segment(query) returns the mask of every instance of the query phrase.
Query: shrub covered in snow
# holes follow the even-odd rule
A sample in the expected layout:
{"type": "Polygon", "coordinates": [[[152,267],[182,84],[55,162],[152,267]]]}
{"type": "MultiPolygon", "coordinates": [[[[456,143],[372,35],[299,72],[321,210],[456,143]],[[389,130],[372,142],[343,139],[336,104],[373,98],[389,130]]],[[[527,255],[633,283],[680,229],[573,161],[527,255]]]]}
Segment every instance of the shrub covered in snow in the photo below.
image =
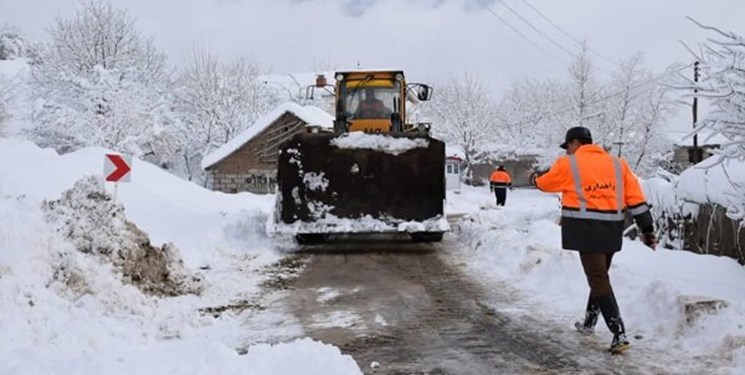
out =
{"type": "Polygon", "coordinates": [[[12,60],[17,58],[32,57],[36,57],[36,52],[21,34],[14,29],[5,27],[6,28],[0,29],[0,60],[12,60]]]}
{"type": "MultiPolygon", "coordinates": [[[[115,202],[107,192],[100,177],[90,176],[79,181],[58,200],[44,202],[43,208],[48,221],[82,253],[89,254],[113,265],[116,270],[121,273],[124,282],[134,285],[146,294],[172,296],[190,293],[199,294],[203,288],[200,276],[187,271],[180,257],[178,249],[170,243],[159,248],[152,245],[147,235],[126,218],[123,206],[115,202]]],[[[61,266],[55,276],[70,286],[79,289],[84,288],[84,281],[80,275],[61,266]]]]}

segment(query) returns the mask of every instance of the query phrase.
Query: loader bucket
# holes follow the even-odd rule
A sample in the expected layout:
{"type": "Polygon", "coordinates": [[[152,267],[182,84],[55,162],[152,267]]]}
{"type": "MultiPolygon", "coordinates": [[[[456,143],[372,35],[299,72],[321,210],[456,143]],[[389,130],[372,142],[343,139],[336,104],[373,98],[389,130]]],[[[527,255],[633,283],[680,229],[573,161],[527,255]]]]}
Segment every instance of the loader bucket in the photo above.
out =
{"type": "Polygon", "coordinates": [[[445,143],[425,135],[370,135],[358,132],[341,135],[323,133],[299,134],[281,146],[278,165],[278,188],[275,218],[278,230],[295,234],[318,233],[365,233],[388,232],[431,233],[440,234],[449,229],[443,214],[445,194],[445,143]]]}

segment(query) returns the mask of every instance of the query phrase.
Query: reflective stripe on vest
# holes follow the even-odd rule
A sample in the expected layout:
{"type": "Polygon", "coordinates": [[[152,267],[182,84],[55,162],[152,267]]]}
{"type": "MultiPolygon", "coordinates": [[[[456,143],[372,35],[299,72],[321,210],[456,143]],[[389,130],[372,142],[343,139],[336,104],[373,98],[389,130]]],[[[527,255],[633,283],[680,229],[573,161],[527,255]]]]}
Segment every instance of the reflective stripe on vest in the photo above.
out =
{"type": "Polygon", "coordinates": [[[570,168],[575,182],[575,191],[577,195],[579,203],[579,210],[562,209],[562,216],[570,218],[589,219],[605,221],[620,221],[624,220],[623,207],[623,183],[622,170],[620,162],[617,158],[612,157],[616,181],[616,195],[617,207],[616,212],[609,212],[587,211],[587,202],[582,188],[578,164],[575,155],[569,155],[570,168]]]}
{"type": "Polygon", "coordinates": [[[629,212],[634,216],[636,216],[642,214],[650,209],[646,202],[634,207],[629,209],[629,212]]]}
{"type": "Polygon", "coordinates": [[[579,212],[585,212],[587,203],[582,189],[579,169],[575,155],[569,155],[570,166],[575,184],[575,191],[576,191],[579,203],[579,212]]]}
{"type": "Polygon", "coordinates": [[[624,220],[624,216],[622,212],[610,212],[580,211],[566,209],[562,209],[561,216],[569,218],[590,219],[604,221],[620,221],[624,220]]]}
{"type": "Polygon", "coordinates": [[[614,168],[616,180],[616,190],[617,210],[619,213],[623,213],[624,203],[624,187],[623,182],[622,169],[621,164],[619,159],[611,156],[614,163],[614,168]]]}

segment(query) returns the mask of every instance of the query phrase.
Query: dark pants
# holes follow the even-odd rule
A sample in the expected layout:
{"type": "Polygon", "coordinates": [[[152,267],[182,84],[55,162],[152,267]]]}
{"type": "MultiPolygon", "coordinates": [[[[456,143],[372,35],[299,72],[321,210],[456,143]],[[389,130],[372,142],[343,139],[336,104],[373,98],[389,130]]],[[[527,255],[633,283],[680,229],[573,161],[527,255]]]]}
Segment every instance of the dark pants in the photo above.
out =
{"type": "Polygon", "coordinates": [[[597,314],[601,312],[609,329],[614,335],[625,333],[625,328],[620,313],[610,282],[608,271],[610,267],[614,253],[592,253],[580,252],[580,259],[590,287],[590,293],[586,310],[586,317],[584,325],[588,327],[593,326],[597,320],[597,314]]]}
{"type": "Polygon", "coordinates": [[[580,252],[580,258],[590,289],[590,297],[600,297],[612,292],[608,271],[610,267],[614,253],[590,253],[580,252]]]}
{"type": "Polygon", "coordinates": [[[496,187],[493,189],[495,194],[497,205],[502,206],[504,206],[506,201],[506,194],[507,188],[496,187]]]}

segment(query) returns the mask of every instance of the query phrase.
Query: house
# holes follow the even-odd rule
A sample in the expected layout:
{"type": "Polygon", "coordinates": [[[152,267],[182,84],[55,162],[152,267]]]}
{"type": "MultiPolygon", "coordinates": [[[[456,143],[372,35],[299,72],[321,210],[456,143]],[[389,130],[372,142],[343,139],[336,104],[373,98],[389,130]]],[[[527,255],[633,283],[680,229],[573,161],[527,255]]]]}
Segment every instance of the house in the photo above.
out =
{"type": "Polygon", "coordinates": [[[697,147],[694,148],[694,138],[693,134],[681,132],[672,132],[670,137],[673,137],[674,145],[673,163],[681,166],[684,168],[701,161],[707,158],[713,154],[712,150],[719,149],[721,145],[729,141],[727,138],[720,134],[705,130],[702,130],[697,133],[697,147]]]}
{"type": "Polygon", "coordinates": [[[260,193],[271,193],[275,192],[279,145],[296,134],[306,131],[306,127],[310,125],[332,128],[334,119],[331,115],[319,108],[311,106],[303,106],[293,102],[288,102],[278,106],[274,110],[258,119],[253,125],[219,148],[204,157],[202,161],[202,167],[207,173],[207,187],[213,190],[229,193],[245,192],[260,193]]]}

